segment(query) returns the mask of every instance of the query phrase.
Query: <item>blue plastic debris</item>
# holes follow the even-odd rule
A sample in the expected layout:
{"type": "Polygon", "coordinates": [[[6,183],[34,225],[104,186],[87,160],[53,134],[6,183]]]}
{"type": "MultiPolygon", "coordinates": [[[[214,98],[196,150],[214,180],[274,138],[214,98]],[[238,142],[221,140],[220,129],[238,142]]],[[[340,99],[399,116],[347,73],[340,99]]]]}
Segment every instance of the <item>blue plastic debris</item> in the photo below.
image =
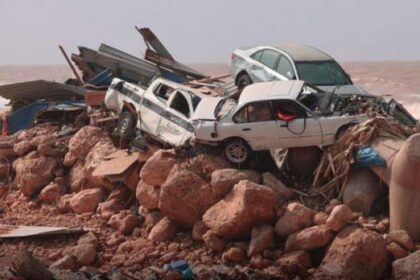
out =
{"type": "Polygon", "coordinates": [[[172,261],[169,266],[169,268],[170,270],[183,271],[189,268],[189,264],[186,261],[182,260],[178,260],[176,261],[172,261]]]}
{"type": "Polygon", "coordinates": [[[189,280],[193,279],[193,273],[192,269],[188,267],[188,268],[182,271],[182,279],[185,280],[189,280]]]}
{"type": "Polygon", "coordinates": [[[385,166],[386,164],[385,160],[381,157],[377,151],[371,147],[370,146],[362,145],[356,153],[355,156],[356,163],[354,164],[358,167],[382,166],[385,166]]]}

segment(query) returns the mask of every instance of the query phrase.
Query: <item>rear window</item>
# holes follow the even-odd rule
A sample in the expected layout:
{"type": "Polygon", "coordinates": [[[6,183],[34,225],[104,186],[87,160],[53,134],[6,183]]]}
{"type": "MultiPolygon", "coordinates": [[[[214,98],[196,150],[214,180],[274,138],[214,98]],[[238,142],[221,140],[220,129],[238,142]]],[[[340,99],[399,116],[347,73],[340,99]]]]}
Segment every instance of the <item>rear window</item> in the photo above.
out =
{"type": "Polygon", "coordinates": [[[277,65],[280,54],[272,50],[264,50],[259,61],[263,64],[272,69],[275,69],[277,65]]]}

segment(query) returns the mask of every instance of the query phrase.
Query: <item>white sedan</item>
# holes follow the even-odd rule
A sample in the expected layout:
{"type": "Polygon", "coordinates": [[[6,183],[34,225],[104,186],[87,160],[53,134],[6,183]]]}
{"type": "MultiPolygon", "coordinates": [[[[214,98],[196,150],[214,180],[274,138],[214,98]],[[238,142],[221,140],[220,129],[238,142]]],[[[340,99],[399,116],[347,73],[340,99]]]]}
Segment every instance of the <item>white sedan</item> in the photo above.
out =
{"type": "Polygon", "coordinates": [[[194,114],[193,120],[196,142],[215,145],[222,145],[225,156],[232,163],[238,166],[245,164],[249,159],[252,151],[257,151],[282,148],[332,145],[340,131],[353,124],[368,119],[365,115],[352,115],[346,113],[342,110],[334,112],[334,105],[333,95],[328,93],[307,93],[306,86],[303,81],[289,80],[291,81],[277,81],[254,84],[249,86],[244,89],[237,104],[221,99],[217,105],[214,100],[205,107],[206,100],[202,100],[202,104],[194,114]]]}

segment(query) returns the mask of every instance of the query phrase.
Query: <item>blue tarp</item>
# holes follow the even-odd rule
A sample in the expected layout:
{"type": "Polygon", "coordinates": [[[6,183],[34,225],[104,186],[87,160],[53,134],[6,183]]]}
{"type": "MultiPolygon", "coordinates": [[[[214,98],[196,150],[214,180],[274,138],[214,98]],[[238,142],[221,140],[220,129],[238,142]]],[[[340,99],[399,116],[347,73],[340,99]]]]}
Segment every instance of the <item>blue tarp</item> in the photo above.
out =
{"type": "Polygon", "coordinates": [[[355,165],[358,167],[383,166],[387,164],[386,163],[385,160],[381,157],[377,151],[371,147],[370,146],[362,145],[356,153],[355,156],[355,161],[356,159],[355,165]]]}

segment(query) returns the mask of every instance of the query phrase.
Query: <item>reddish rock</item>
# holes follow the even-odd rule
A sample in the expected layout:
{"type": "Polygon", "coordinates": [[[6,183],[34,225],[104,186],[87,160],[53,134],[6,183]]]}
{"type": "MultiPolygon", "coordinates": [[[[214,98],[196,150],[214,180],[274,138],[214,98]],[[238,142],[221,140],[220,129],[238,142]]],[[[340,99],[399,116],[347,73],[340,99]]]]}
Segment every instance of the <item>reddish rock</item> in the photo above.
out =
{"type": "Polygon", "coordinates": [[[278,221],[275,226],[276,233],[283,237],[285,237],[293,233],[312,225],[312,221],[314,213],[313,210],[299,203],[294,202],[289,204],[288,205],[286,210],[284,214],[278,221]]]}
{"type": "Polygon", "coordinates": [[[206,224],[202,221],[198,221],[193,225],[192,234],[193,239],[197,241],[201,241],[203,240],[203,236],[209,229],[206,224]]]}
{"type": "Polygon", "coordinates": [[[72,192],[78,192],[83,189],[86,183],[86,179],[83,166],[84,162],[84,161],[79,160],[70,170],[67,179],[68,184],[72,192]]]}
{"type": "Polygon", "coordinates": [[[13,148],[14,152],[20,156],[24,156],[25,155],[31,151],[34,150],[35,147],[32,145],[30,140],[24,140],[19,142],[15,144],[14,144],[13,148]]]}
{"type": "Polygon", "coordinates": [[[350,222],[353,218],[353,213],[349,207],[345,205],[341,204],[343,205],[338,205],[334,207],[328,218],[326,222],[326,224],[328,228],[337,232],[339,231],[350,222]]]}
{"type": "Polygon", "coordinates": [[[207,247],[213,250],[218,252],[222,252],[224,249],[226,245],[226,244],[225,240],[224,240],[215,234],[210,230],[209,229],[202,237],[204,242],[207,247]]]}
{"type": "Polygon", "coordinates": [[[387,245],[387,249],[392,255],[394,259],[394,260],[402,258],[408,256],[408,252],[402,247],[396,243],[394,242],[392,242],[387,245]]]}
{"type": "Polygon", "coordinates": [[[248,257],[251,257],[255,255],[262,254],[265,249],[272,248],[274,245],[274,228],[268,225],[263,225],[261,226],[257,226],[252,229],[251,238],[250,244],[249,244],[247,253],[248,257]]]}
{"type": "Polygon", "coordinates": [[[242,180],[249,180],[254,182],[259,183],[260,176],[250,172],[242,171],[235,169],[226,168],[228,169],[219,169],[214,171],[211,175],[211,184],[212,190],[215,196],[220,199],[224,197],[228,193],[229,193],[234,185],[238,183],[242,180]]]}
{"type": "Polygon", "coordinates": [[[240,248],[234,247],[232,247],[225,252],[223,253],[222,258],[226,261],[235,262],[239,262],[237,263],[243,262],[246,258],[244,250],[240,248]]]}
{"type": "Polygon", "coordinates": [[[71,198],[75,195],[73,194],[66,194],[61,197],[57,203],[57,210],[62,213],[66,213],[72,211],[72,209],[70,203],[71,198]]]}
{"type": "Polygon", "coordinates": [[[135,227],[139,226],[142,224],[142,220],[140,217],[133,214],[129,214],[122,219],[121,220],[118,225],[118,231],[125,235],[130,235],[135,227]]]}
{"type": "Polygon", "coordinates": [[[325,224],[328,218],[328,215],[324,212],[318,212],[314,215],[313,220],[313,224],[316,225],[320,225],[325,224]]]}
{"type": "Polygon", "coordinates": [[[99,203],[97,210],[97,211],[103,219],[107,220],[111,218],[111,216],[125,208],[121,201],[118,199],[109,199],[109,197],[106,201],[99,203]]]}
{"type": "Polygon", "coordinates": [[[94,174],[94,171],[99,164],[103,161],[104,157],[110,154],[116,150],[110,138],[104,138],[95,144],[87,155],[86,155],[84,167],[86,179],[92,184],[96,186],[100,186],[112,190],[114,186],[106,177],[97,175],[94,174]]]}
{"type": "Polygon", "coordinates": [[[61,270],[70,270],[72,271],[77,269],[78,267],[77,260],[74,256],[68,255],[67,255],[52,263],[49,267],[50,269],[61,270]]]}
{"type": "Polygon", "coordinates": [[[177,226],[170,220],[166,217],[162,219],[152,228],[152,229],[148,237],[149,240],[156,242],[160,242],[169,241],[173,239],[177,233],[178,231],[177,226]]]}
{"type": "Polygon", "coordinates": [[[73,135],[69,142],[69,154],[73,157],[77,159],[84,159],[94,145],[98,142],[105,137],[101,129],[102,128],[91,126],[86,126],[81,128],[77,133],[73,135]]]}
{"type": "Polygon", "coordinates": [[[264,258],[264,257],[260,255],[256,255],[252,257],[251,256],[250,262],[251,266],[257,269],[263,269],[271,265],[273,263],[269,260],[264,258]]]}
{"type": "Polygon", "coordinates": [[[145,220],[144,223],[144,227],[148,230],[154,227],[160,220],[164,218],[164,215],[159,211],[151,211],[146,215],[144,216],[145,220]]]}
{"type": "Polygon", "coordinates": [[[188,161],[187,168],[196,174],[200,175],[205,180],[210,182],[211,175],[215,170],[222,169],[231,168],[231,166],[223,157],[207,154],[201,154],[188,161]]]}
{"type": "Polygon", "coordinates": [[[63,255],[69,255],[73,256],[77,259],[77,263],[81,265],[91,265],[94,261],[96,257],[96,249],[93,245],[87,244],[83,244],[85,245],[78,245],[68,248],[63,251],[63,255]]]}
{"type": "Polygon", "coordinates": [[[320,269],[322,272],[331,277],[339,277],[345,279],[379,279],[386,267],[387,263],[387,255],[386,242],[380,235],[373,231],[359,228],[356,226],[348,226],[339,232],[329,248],[321,264],[320,269]]]}
{"type": "Polygon", "coordinates": [[[314,249],[323,247],[330,243],[334,237],[334,233],[324,225],[316,225],[318,226],[313,226],[302,230],[296,233],[291,234],[286,241],[285,248],[286,252],[294,251],[299,250],[303,250],[310,251],[314,249]]]}
{"type": "Polygon", "coordinates": [[[136,197],[139,203],[148,209],[152,210],[155,209],[159,209],[159,203],[160,193],[161,191],[159,186],[156,186],[150,185],[142,181],[140,181],[137,186],[136,193],[136,197]]]}
{"type": "Polygon", "coordinates": [[[270,188],[277,194],[279,198],[283,201],[291,199],[294,195],[294,194],[290,189],[286,187],[286,185],[278,179],[272,174],[268,172],[262,174],[263,180],[263,185],[264,185],[270,188]]]}
{"type": "Polygon", "coordinates": [[[98,244],[98,240],[96,236],[93,232],[88,232],[86,233],[80,237],[77,243],[77,245],[92,245],[96,248],[98,244]]]}
{"type": "Polygon", "coordinates": [[[54,182],[53,182],[44,187],[40,193],[39,197],[42,202],[50,204],[55,203],[60,197],[64,195],[66,191],[66,187],[64,185],[54,182]]]}
{"type": "Polygon", "coordinates": [[[253,227],[266,223],[272,222],[275,217],[275,205],[276,199],[273,191],[267,187],[256,184],[250,181],[240,181],[225,198],[207,210],[203,217],[203,222],[216,234],[223,237],[230,238],[249,236],[253,227]]]}
{"type": "Polygon", "coordinates": [[[300,266],[304,268],[308,268],[312,267],[312,262],[311,257],[309,253],[303,250],[297,250],[299,251],[295,251],[287,253],[281,256],[276,262],[279,266],[291,266],[295,265],[300,266]]]}
{"type": "Polygon", "coordinates": [[[398,280],[403,280],[420,279],[420,251],[416,251],[406,257],[396,260],[392,263],[392,267],[393,279],[398,280]]]}
{"type": "Polygon", "coordinates": [[[91,213],[95,212],[98,205],[103,199],[103,192],[101,189],[97,188],[98,189],[88,189],[81,191],[75,195],[70,199],[70,205],[72,209],[76,214],[87,213],[91,213]]]}
{"type": "Polygon", "coordinates": [[[391,232],[390,230],[388,237],[389,241],[394,242],[398,244],[407,250],[413,250],[415,246],[413,241],[407,232],[408,231],[402,230],[392,230],[391,232]]]}
{"type": "Polygon", "coordinates": [[[15,181],[18,187],[22,193],[28,196],[31,196],[37,193],[46,185],[53,179],[53,172],[58,166],[56,159],[43,157],[38,158],[29,159],[23,159],[17,164],[15,169],[16,173],[15,181]]]}
{"type": "Polygon", "coordinates": [[[160,149],[153,154],[153,156],[148,159],[145,163],[140,172],[140,177],[143,182],[149,185],[155,186],[159,186],[163,184],[168,176],[170,172],[173,167],[177,162],[175,151],[173,149],[167,150],[160,149]]]}
{"type": "Polygon", "coordinates": [[[161,192],[160,196],[159,207],[164,214],[172,220],[181,225],[187,227],[192,227],[195,222],[199,221],[206,210],[215,203],[215,199],[211,190],[211,187],[199,176],[187,170],[181,170],[175,168],[164,184],[161,187],[161,192]]]}

